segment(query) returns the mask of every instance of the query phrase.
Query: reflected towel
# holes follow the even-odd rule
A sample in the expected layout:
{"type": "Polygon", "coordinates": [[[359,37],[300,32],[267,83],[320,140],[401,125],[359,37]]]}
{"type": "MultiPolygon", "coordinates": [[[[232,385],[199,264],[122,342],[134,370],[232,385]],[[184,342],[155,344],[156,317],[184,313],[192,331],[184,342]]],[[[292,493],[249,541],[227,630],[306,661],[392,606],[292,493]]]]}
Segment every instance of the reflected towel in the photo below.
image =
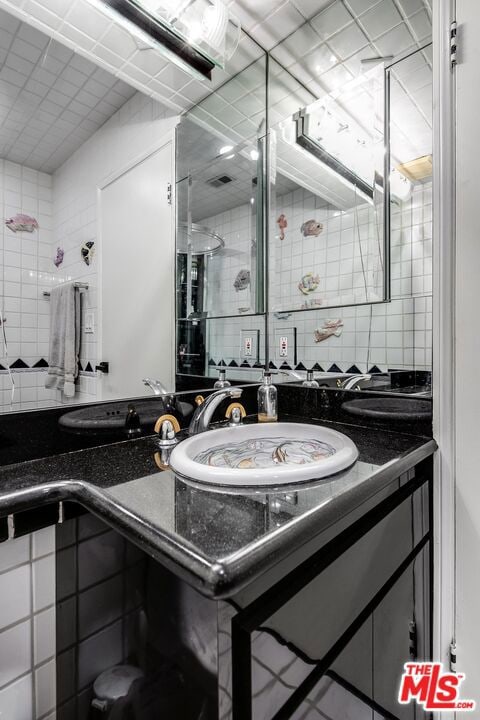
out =
{"type": "Polygon", "coordinates": [[[50,298],[50,326],[49,367],[45,384],[46,388],[56,388],[63,391],[65,397],[75,397],[75,382],[78,375],[78,367],[80,343],[80,295],[75,286],[71,283],[58,286],[51,291],[50,298]]]}

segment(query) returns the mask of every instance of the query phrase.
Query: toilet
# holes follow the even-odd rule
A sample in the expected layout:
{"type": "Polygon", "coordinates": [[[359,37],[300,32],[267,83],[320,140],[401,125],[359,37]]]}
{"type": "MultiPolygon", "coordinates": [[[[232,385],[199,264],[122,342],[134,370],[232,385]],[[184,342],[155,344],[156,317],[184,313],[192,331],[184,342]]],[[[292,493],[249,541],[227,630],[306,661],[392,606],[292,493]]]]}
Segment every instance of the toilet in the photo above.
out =
{"type": "Polygon", "coordinates": [[[144,677],[144,673],[137,667],[130,665],[120,665],[108,669],[100,674],[96,679],[93,686],[95,696],[91,704],[92,709],[98,714],[104,714],[108,713],[113,709],[116,702],[128,695],[133,684],[137,680],[144,677]]]}

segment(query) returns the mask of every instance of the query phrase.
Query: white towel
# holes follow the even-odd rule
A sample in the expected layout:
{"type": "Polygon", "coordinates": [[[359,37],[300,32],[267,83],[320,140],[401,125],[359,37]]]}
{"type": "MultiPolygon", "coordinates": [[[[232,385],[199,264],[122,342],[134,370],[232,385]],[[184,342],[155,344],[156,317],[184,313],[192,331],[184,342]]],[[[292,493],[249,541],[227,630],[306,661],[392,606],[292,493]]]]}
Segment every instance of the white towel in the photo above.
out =
{"type": "Polygon", "coordinates": [[[46,388],[55,388],[62,390],[66,397],[75,397],[75,381],[78,375],[78,367],[80,344],[80,295],[73,283],[60,285],[52,290],[50,296],[50,326],[49,367],[45,384],[46,388]]]}

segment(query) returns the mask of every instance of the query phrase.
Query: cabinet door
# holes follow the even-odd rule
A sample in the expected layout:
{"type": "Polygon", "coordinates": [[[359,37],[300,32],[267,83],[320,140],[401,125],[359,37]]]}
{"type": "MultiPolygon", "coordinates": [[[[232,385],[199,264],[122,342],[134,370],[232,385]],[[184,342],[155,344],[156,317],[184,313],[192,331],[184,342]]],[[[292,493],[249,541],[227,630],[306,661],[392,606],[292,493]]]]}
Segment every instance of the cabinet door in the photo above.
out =
{"type": "Polygon", "coordinates": [[[373,699],[382,707],[389,711],[401,720],[413,720],[415,716],[414,704],[406,705],[400,705],[397,701],[398,691],[404,663],[410,661],[410,651],[409,624],[414,618],[414,566],[410,566],[373,613],[373,699]]]}

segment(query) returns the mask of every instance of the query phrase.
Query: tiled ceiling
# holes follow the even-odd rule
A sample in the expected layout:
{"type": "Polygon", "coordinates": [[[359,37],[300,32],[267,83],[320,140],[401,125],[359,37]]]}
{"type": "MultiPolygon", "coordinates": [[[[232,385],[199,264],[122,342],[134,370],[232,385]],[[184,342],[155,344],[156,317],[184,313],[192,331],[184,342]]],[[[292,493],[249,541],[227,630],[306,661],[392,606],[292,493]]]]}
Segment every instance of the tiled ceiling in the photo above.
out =
{"type": "Polygon", "coordinates": [[[51,174],[136,92],[133,88],[101,69],[94,63],[76,54],[61,44],[4,11],[0,9],[0,157],[51,174]]]}

